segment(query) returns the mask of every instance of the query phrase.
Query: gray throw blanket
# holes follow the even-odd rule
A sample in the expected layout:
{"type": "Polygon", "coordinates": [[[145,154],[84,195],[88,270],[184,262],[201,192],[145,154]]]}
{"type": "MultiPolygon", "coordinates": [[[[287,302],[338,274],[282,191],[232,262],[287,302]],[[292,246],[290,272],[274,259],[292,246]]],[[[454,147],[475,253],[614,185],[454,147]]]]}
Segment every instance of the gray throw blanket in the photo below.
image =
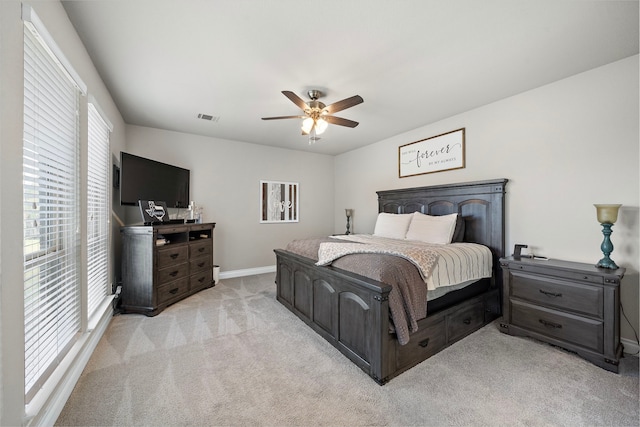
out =
{"type": "MultiPolygon", "coordinates": [[[[418,327],[417,321],[426,317],[427,299],[427,287],[417,267],[408,260],[394,255],[373,253],[357,253],[343,256],[333,261],[332,266],[351,272],[391,285],[392,289],[389,295],[390,316],[399,342],[402,346],[409,342],[410,333],[417,331],[418,327]]],[[[318,260],[318,250],[321,242],[343,242],[343,241],[326,237],[318,238],[295,240],[288,244],[286,250],[311,259],[316,263],[318,260]]],[[[344,241],[348,245],[354,242],[344,241]]]]}

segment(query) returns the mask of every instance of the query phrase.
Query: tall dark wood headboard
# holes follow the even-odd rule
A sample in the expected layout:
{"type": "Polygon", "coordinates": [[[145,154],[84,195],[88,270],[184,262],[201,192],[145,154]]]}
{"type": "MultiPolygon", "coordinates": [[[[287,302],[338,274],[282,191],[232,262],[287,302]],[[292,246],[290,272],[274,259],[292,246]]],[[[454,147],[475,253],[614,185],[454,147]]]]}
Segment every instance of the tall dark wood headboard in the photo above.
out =
{"type": "MultiPolygon", "coordinates": [[[[498,271],[499,259],[505,255],[505,189],[508,179],[491,180],[390,190],[377,192],[378,198],[379,212],[396,213],[400,214],[418,212],[431,215],[443,215],[457,212],[464,220],[465,226],[464,241],[482,244],[492,249],[494,272],[498,271]]],[[[499,274],[494,274],[497,280],[501,280],[499,274]]]]}

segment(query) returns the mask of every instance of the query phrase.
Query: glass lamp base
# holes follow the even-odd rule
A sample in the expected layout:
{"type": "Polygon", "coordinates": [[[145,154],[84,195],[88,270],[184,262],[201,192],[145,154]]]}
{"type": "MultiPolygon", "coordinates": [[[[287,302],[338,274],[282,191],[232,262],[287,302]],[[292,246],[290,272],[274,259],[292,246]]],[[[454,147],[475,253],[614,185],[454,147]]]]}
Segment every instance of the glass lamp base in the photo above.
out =
{"type": "Polygon", "coordinates": [[[601,268],[613,269],[617,269],[618,267],[614,261],[610,259],[609,255],[613,252],[614,247],[610,239],[612,232],[611,228],[613,224],[607,223],[602,223],[602,232],[604,236],[604,239],[601,245],[601,250],[604,256],[595,266],[601,268]]]}

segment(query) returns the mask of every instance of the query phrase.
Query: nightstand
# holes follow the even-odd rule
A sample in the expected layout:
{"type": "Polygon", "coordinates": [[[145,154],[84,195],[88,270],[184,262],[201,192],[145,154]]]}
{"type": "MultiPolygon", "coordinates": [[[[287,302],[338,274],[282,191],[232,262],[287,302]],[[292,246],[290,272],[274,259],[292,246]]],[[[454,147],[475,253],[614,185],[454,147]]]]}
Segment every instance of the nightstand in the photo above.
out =
{"type": "Polygon", "coordinates": [[[614,270],[599,268],[589,264],[550,259],[546,260],[503,258],[500,262],[503,272],[503,318],[499,330],[510,335],[531,337],[572,351],[602,368],[617,373],[619,361],[623,350],[620,340],[619,284],[625,272],[624,267],[614,270]]]}

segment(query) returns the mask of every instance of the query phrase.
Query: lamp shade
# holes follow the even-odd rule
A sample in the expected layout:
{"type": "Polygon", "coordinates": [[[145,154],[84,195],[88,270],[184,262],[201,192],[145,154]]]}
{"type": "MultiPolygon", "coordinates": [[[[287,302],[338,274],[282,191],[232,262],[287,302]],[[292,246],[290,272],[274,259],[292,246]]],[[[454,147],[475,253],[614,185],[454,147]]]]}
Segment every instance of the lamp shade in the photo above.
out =
{"type": "Polygon", "coordinates": [[[617,220],[619,208],[623,205],[619,204],[593,204],[596,208],[597,212],[597,218],[599,223],[604,224],[614,224],[617,220]]]}
{"type": "Polygon", "coordinates": [[[310,133],[314,125],[314,121],[312,118],[308,117],[303,120],[302,128],[301,128],[303,132],[307,134],[310,133]]]}
{"type": "Polygon", "coordinates": [[[353,214],[353,210],[351,209],[345,209],[345,212],[347,217],[351,217],[353,214]]]}
{"type": "Polygon", "coordinates": [[[328,122],[321,118],[320,118],[315,122],[316,132],[317,134],[321,134],[325,131],[328,126],[328,122]]]}

